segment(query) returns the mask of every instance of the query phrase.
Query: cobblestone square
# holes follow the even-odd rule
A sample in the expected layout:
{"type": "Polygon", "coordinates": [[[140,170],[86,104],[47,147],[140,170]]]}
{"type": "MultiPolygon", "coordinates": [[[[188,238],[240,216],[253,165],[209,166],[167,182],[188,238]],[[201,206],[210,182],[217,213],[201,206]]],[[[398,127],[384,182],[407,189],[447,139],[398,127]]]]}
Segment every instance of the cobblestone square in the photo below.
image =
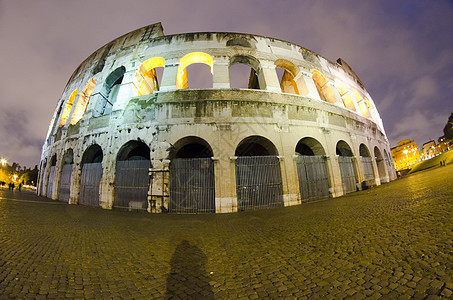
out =
{"type": "Polygon", "coordinates": [[[379,187],[328,200],[289,207],[229,214],[180,215],[139,213],[72,205],[46,199],[27,192],[0,190],[0,299],[19,298],[132,298],[140,299],[187,298],[268,298],[377,299],[440,298],[451,299],[453,295],[453,164],[417,173],[379,187]]]}

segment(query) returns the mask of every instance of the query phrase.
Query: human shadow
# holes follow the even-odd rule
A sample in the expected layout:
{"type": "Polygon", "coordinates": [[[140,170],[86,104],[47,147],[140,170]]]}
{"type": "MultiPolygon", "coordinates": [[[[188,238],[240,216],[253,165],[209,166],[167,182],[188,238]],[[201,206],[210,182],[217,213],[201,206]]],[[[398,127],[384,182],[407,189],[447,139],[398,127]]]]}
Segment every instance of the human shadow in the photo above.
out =
{"type": "Polygon", "coordinates": [[[167,278],[167,288],[165,296],[165,299],[214,299],[214,296],[211,285],[209,283],[209,277],[205,269],[205,266],[207,262],[207,256],[196,246],[190,244],[187,240],[183,240],[176,248],[173,254],[170,262],[171,266],[171,271],[167,278]]]}

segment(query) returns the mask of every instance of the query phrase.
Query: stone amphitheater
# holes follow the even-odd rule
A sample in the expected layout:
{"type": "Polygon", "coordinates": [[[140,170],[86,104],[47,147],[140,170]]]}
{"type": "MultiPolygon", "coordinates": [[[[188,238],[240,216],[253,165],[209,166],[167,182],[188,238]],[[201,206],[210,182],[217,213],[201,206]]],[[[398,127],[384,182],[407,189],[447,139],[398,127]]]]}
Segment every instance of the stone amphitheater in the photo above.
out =
{"type": "Polygon", "coordinates": [[[358,77],[343,59],[332,62],[298,45],[278,39],[249,34],[224,32],[207,32],[164,35],[162,25],[156,23],[128,33],[112,41],[90,55],[72,74],[56,107],[42,151],[38,191],[39,195],[74,204],[133,210],[146,210],[152,213],[224,213],[263,208],[295,205],[309,201],[338,196],[387,182],[396,178],[389,145],[380,116],[371,97],[358,77]]]}

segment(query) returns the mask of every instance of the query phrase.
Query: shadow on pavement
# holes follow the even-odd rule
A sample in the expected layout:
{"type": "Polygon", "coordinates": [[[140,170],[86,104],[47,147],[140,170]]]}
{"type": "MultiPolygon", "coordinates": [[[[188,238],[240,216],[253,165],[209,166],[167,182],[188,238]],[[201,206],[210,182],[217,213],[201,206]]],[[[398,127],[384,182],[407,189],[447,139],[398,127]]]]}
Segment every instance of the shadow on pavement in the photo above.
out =
{"type": "Polygon", "coordinates": [[[167,278],[167,288],[165,298],[168,299],[178,299],[182,298],[187,299],[214,299],[212,288],[209,283],[209,278],[205,268],[207,261],[206,255],[196,246],[190,244],[187,240],[183,240],[176,248],[173,254],[170,262],[171,266],[171,271],[167,278]]]}

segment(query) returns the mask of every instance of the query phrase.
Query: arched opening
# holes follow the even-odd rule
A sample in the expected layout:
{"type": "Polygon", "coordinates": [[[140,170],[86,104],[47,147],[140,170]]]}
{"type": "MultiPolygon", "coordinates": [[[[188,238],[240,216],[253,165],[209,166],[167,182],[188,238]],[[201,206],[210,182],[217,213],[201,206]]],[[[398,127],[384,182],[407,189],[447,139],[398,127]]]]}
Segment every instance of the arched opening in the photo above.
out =
{"type": "Polygon", "coordinates": [[[63,156],[62,163],[63,163],[62,167],[60,183],[59,192],[59,199],[60,201],[69,202],[70,196],[71,179],[72,175],[73,165],[73,150],[69,148],[63,156]]]}
{"type": "Polygon", "coordinates": [[[143,62],[140,66],[135,75],[134,84],[137,90],[137,96],[147,95],[159,90],[160,83],[162,78],[163,71],[165,63],[165,59],[161,57],[152,57],[143,62]]]}
{"type": "Polygon", "coordinates": [[[362,115],[367,118],[370,118],[370,114],[365,100],[360,94],[357,90],[353,90],[357,104],[362,115]]]}
{"type": "Polygon", "coordinates": [[[114,207],[119,208],[133,210],[146,210],[148,207],[148,203],[147,199],[150,181],[149,170],[151,166],[150,159],[150,148],[144,143],[140,141],[130,141],[123,145],[120,149],[117,156],[115,175],[114,192],[114,207]]]}
{"type": "Polygon", "coordinates": [[[91,78],[88,82],[87,84],[82,91],[80,95],[73,113],[72,116],[70,124],[73,125],[77,124],[79,121],[83,116],[85,112],[90,99],[97,80],[95,78],[91,78]]]}
{"type": "Polygon", "coordinates": [[[53,183],[54,181],[57,158],[56,154],[54,154],[51,159],[50,164],[50,170],[48,179],[47,190],[46,196],[49,198],[52,198],[53,183]]]}
{"type": "Polygon", "coordinates": [[[67,101],[61,117],[59,127],[61,127],[65,125],[69,117],[73,104],[76,95],[78,90],[76,88],[71,94],[67,101]]]}
{"type": "Polygon", "coordinates": [[[321,99],[333,104],[336,104],[337,102],[332,86],[329,83],[329,81],[326,76],[325,76],[319,71],[315,69],[312,69],[311,72],[313,81],[315,82],[316,86],[321,97],[321,99]]]}
{"type": "Polygon", "coordinates": [[[371,185],[369,184],[374,184],[374,175],[372,163],[372,158],[369,151],[367,146],[363,144],[360,144],[359,149],[359,153],[361,157],[362,167],[363,169],[364,179],[366,186],[371,185]]]}
{"type": "Polygon", "coordinates": [[[103,172],[102,168],[103,152],[100,146],[96,144],[89,146],[82,156],[82,169],[80,189],[80,193],[79,204],[94,206],[99,206],[99,187],[103,172]]]}
{"type": "Polygon", "coordinates": [[[100,103],[97,103],[97,111],[99,115],[105,115],[111,113],[113,108],[114,103],[117,101],[118,95],[126,70],[125,66],[121,66],[116,69],[109,74],[105,80],[100,92],[99,93],[101,97],[98,98],[100,103]]]}
{"type": "Polygon", "coordinates": [[[336,144],[336,153],[338,156],[338,160],[342,182],[343,193],[345,194],[351,192],[357,191],[357,178],[355,168],[354,169],[353,153],[349,145],[345,141],[341,140],[336,144]]]}
{"type": "Polygon", "coordinates": [[[233,88],[259,89],[261,89],[259,80],[257,75],[257,71],[259,67],[259,61],[252,57],[239,55],[231,58],[230,63],[229,69],[230,87],[233,88]]]}
{"type": "Polygon", "coordinates": [[[227,41],[226,46],[242,47],[249,48],[255,48],[249,40],[243,37],[235,37],[227,41]]]}
{"type": "MultiPolygon", "coordinates": [[[[393,166],[393,162],[390,157],[388,152],[384,149],[384,157],[387,168],[388,173],[389,177],[391,176],[390,175],[393,171],[394,167],[393,166]]],[[[389,179],[390,181],[390,177],[389,179]]]]}
{"type": "Polygon", "coordinates": [[[279,79],[280,86],[282,93],[289,93],[299,95],[308,95],[309,91],[303,78],[304,77],[300,75],[300,71],[298,67],[292,63],[288,61],[283,59],[278,59],[275,63],[277,75],[279,79]]]}
{"type": "Polygon", "coordinates": [[[295,151],[297,156],[296,163],[298,173],[300,194],[302,202],[307,201],[317,200],[329,197],[329,184],[327,172],[327,168],[324,148],[322,146],[318,141],[309,137],[307,137],[302,139],[297,143],[295,151]]]}
{"type": "Polygon", "coordinates": [[[355,105],[354,104],[355,98],[352,92],[345,85],[342,81],[336,78],[335,81],[336,86],[342,100],[345,107],[351,110],[356,111],[355,105]]]}
{"type": "Polygon", "coordinates": [[[214,164],[211,158],[213,154],[211,147],[206,141],[198,137],[190,136],[177,141],[174,145],[171,156],[172,158],[170,165],[170,194],[169,211],[179,213],[206,213],[215,212],[215,187],[214,164]]]}
{"type": "Polygon", "coordinates": [[[213,81],[212,76],[213,60],[212,56],[203,52],[193,52],[186,55],[180,59],[176,83],[176,89],[199,88],[212,88],[212,83],[213,81]],[[190,76],[187,75],[190,71],[190,76]],[[189,71],[188,67],[191,66],[189,71]],[[190,78],[190,83],[189,80],[189,76],[190,78]],[[195,64],[195,66],[191,65],[195,64]]]}
{"type": "Polygon", "coordinates": [[[238,145],[235,152],[236,158],[235,164],[236,174],[236,181],[238,205],[238,210],[241,211],[269,207],[274,207],[283,206],[283,193],[281,172],[277,149],[271,141],[261,136],[250,136],[241,141],[238,145]]]}
{"type": "Polygon", "coordinates": [[[389,181],[389,177],[387,173],[384,159],[378,147],[375,147],[374,150],[374,154],[377,166],[380,179],[381,183],[387,182],[389,181]]]}

